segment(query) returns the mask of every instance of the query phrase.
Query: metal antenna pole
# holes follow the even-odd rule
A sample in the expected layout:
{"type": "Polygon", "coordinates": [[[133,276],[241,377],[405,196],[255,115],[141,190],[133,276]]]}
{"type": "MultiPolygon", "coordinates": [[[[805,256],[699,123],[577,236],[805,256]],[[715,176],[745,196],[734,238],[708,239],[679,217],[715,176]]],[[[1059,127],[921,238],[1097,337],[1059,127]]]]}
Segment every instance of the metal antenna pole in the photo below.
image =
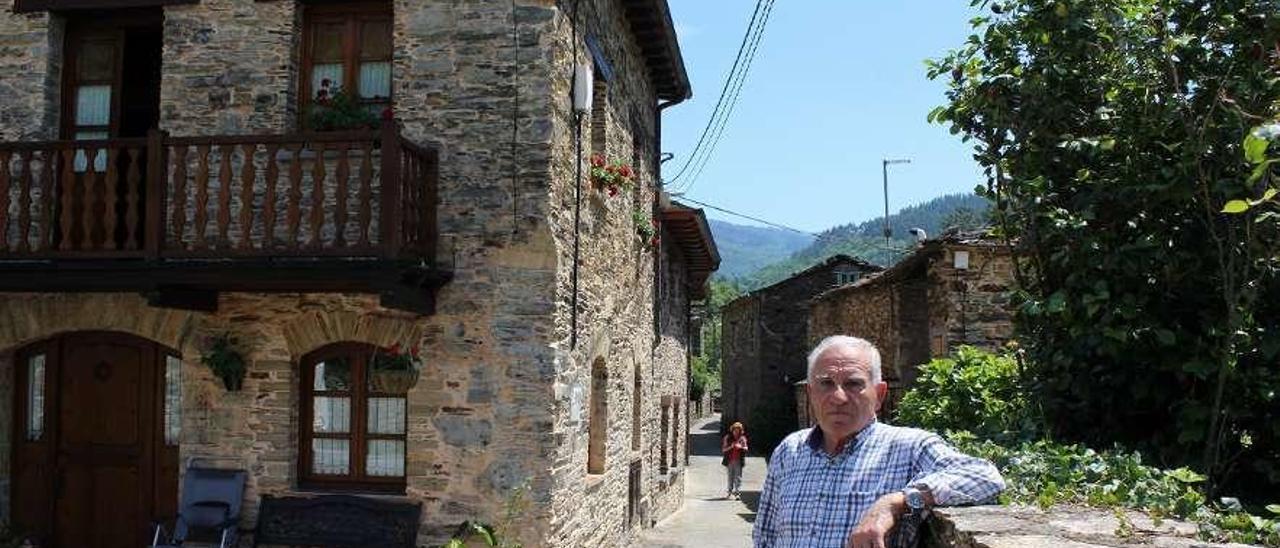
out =
{"type": "Polygon", "coordinates": [[[882,159],[883,186],[884,190],[884,220],[883,233],[886,253],[890,252],[890,241],[892,234],[889,218],[888,187],[888,166],[892,164],[906,164],[912,161],[909,159],[882,159]]]}

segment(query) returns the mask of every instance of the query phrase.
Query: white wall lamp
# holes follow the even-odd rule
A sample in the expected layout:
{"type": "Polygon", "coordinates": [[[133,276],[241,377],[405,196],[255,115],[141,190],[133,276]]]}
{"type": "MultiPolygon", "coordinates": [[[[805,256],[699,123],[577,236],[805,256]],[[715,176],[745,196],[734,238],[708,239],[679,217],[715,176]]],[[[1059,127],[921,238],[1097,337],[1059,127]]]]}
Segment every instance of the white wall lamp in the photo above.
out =
{"type": "Polygon", "coordinates": [[[969,269],[969,265],[970,253],[967,251],[954,251],[953,267],[959,270],[965,270],[969,269]]]}

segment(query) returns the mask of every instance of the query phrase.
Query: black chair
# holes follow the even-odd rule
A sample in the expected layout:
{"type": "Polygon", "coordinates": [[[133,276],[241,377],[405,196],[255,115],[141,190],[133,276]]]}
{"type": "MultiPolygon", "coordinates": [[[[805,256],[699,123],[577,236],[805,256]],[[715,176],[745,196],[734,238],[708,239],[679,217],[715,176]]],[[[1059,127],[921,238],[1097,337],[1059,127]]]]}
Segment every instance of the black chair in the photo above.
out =
{"type": "Polygon", "coordinates": [[[183,482],[182,494],[178,515],[172,520],[172,534],[160,523],[155,524],[151,548],[177,548],[189,540],[203,540],[217,543],[218,548],[230,548],[236,546],[247,471],[196,467],[192,466],[187,469],[183,482]]]}

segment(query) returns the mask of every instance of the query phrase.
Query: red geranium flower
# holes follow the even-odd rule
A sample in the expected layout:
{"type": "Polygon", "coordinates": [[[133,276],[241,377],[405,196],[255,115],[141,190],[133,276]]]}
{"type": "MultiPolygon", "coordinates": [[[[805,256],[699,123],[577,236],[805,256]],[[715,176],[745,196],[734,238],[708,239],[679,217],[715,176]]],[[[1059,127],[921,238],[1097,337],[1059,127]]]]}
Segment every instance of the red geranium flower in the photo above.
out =
{"type": "Polygon", "coordinates": [[[592,154],[590,158],[590,166],[600,168],[605,167],[606,163],[605,158],[600,154],[592,154]]]}

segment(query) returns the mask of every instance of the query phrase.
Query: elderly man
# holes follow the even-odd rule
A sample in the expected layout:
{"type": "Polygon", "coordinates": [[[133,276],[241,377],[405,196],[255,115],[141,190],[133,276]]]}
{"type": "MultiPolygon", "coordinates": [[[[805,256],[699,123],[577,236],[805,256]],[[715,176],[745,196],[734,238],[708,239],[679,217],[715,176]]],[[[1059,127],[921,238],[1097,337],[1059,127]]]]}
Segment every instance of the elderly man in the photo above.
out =
{"type": "Polygon", "coordinates": [[[754,527],[754,541],[756,548],[906,548],[914,546],[919,520],[927,509],[935,505],[973,504],[991,499],[1004,488],[1003,478],[989,462],[961,454],[933,433],[876,422],[876,413],[887,394],[888,386],[882,381],[879,351],[870,342],[850,336],[831,336],[821,342],[808,356],[808,395],[819,426],[790,434],[772,453],[754,527]]]}

